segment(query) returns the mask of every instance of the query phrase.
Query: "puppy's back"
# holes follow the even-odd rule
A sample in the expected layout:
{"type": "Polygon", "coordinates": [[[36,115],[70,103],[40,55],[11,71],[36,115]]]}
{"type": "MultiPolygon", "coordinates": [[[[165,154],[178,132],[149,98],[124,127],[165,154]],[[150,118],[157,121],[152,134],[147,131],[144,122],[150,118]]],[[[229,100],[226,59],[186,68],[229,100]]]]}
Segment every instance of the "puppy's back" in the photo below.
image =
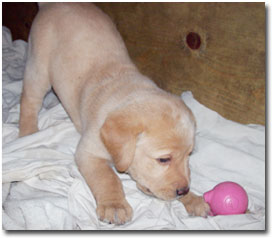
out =
{"type": "Polygon", "coordinates": [[[132,65],[126,48],[122,39],[115,26],[107,15],[94,5],[90,3],[39,3],[40,10],[33,23],[30,36],[30,56],[36,58],[32,61],[39,62],[40,66],[40,70],[47,71],[49,76],[50,82],[64,106],[74,121],[79,121],[80,96],[88,80],[94,85],[98,85],[101,78],[95,76],[101,74],[107,68],[113,67],[113,65],[132,65]]]}
{"type": "Polygon", "coordinates": [[[108,16],[104,13],[101,10],[91,3],[40,3],[40,10],[36,18],[36,22],[34,22],[40,30],[39,32],[44,36],[50,32],[46,29],[51,29],[55,35],[52,39],[60,48],[63,45],[71,44],[78,45],[77,49],[79,50],[83,49],[83,53],[87,52],[95,54],[99,52],[102,58],[102,52],[108,53],[108,58],[110,58],[110,50],[115,55],[121,57],[127,55],[128,57],[127,51],[122,39],[115,26],[108,16]]]}

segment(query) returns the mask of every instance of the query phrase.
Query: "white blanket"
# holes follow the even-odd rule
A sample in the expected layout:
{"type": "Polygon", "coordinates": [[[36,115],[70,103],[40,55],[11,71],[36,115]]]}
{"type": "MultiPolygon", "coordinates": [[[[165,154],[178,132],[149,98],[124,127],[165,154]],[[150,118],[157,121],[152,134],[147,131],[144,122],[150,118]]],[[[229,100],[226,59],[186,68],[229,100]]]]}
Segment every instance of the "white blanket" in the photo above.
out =
{"type": "Polygon", "coordinates": [[[191,175],[191,190],[200,195],[209,190],[218,183],[225,181],[234,181],[243,186],[249,195],[249,213],[243,215],[219,216],[205,218],[188,216],[184,207],[179,201],[167,202],[146,195],[137,189],[134,181],[127,174],[118,174],[122,182],[126,197],[135,212],[132,221],[121,226],[116,226],[98,221],[95,211],[96,204],[92,194],[78,171],[74,161],[74,152],[80,137],[57,98],[52,92],[47,95],[39,116],[39,132],[22,138],[18,138],[19,105],[26,54],[27,43],[20,40],[12,42],[10,31],[3,26],[2,33],[2,60],[3,64],[2,81],[2,156],[2,198],[3,214],[2,218],[3,228],[7,230],[28,229],[50,230],[67,229],[116,229],[157,230],[161,229],[182,230],[265,230],[265,127],[258,125],[242,125],[225,119],[215,112],[205,107],[196,101],[190,92],[183,93],[182,98],[194,113],[197,121],[196,148],[190,159],[191,175]]]}

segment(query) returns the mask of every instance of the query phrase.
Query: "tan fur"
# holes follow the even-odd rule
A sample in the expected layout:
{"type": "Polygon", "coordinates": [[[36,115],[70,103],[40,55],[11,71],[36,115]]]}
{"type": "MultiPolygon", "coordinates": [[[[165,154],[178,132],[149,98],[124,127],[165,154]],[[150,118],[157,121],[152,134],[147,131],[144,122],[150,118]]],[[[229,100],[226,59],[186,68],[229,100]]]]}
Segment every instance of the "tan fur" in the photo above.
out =
{"type": "Polygon", "coordinates": [[[20,126],[20,137],[37,132],[37,116],[41,106],[43,98],[52,86],[82,137],[76,150],[76,163],[90,188],[97,202],[97,213],[100,220],[117,224],[122,224],[130,220],[132,216],[132,209],[125,198],[121,182],[109,165],[112,161],[119,172],[128,172],[137,183],[137,187],[146,193],[167,200],[180,198],[182,202],[187,204],[186,210],[191,214],[205,216],[209,209],[208,205],[200,198],[190,192],[183,197],[177,195],[177,190],[190,187],[190,173],[188,165],[188,157],[194,146],[195,121],[193,115],[180,98],[172,95],[160,89],[149,79],[140,73],[130,59],[122,39],[110,19],[100,10],[90,3],[50,3],[41,5],[32,27],[29,42],[28,58],[25,71],[23,91],[21,101],[20,126]],[[159,158],[169,158],[168,163],[160,163],[159,158]]]}

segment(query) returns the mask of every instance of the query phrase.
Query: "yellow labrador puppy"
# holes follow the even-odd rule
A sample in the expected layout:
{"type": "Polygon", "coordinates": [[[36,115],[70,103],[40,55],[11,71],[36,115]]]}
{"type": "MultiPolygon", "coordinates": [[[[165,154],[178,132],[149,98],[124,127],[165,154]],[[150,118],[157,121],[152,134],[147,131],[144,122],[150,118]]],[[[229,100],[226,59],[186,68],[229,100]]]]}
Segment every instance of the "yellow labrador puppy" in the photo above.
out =
{"type": "Polygon", "coordinates": [[[210,207],[201,198],[189,191],[190,180],[189,175],[188,158],[194,146],[195,121],[191,112],[179,97],[174,96],[160,89],[149,79],[140,73],[129,57],[124,43],[114,24],[104,13],[91,3],[41,3],[39,12],[33,23],[29,39],[28,57],[25,71],[20,113],[20,136],[24,136],[38,131],[37,122],[38,115],[44,96],[52,86],[81,136],[75,157],[79,169],[90,188],[97,202],[97,214],[100,220],[121,225],[132,218],[132,209],[125,198],[121,182],[110,166],[111,161],[119,172],[128,172],[136,182],[139,189],[146,193],[164,200],[179,199],[184,205],[189,214],[201,216],[207,216],[210,207]]]}

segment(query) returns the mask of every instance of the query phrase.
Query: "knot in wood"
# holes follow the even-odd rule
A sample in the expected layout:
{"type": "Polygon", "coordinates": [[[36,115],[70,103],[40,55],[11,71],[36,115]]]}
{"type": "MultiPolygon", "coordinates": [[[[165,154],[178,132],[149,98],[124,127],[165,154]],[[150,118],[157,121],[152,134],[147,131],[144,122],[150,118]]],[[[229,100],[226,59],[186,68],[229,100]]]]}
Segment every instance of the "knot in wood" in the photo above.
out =
{"type": "Polygon", "coordinates": [[[193,50],[199,49],[199,48],[201,44],[201,37],[199,36],[200,35],[194,32],[191,32],[187,34],[186,39],[187,45],[193,50]]]}

